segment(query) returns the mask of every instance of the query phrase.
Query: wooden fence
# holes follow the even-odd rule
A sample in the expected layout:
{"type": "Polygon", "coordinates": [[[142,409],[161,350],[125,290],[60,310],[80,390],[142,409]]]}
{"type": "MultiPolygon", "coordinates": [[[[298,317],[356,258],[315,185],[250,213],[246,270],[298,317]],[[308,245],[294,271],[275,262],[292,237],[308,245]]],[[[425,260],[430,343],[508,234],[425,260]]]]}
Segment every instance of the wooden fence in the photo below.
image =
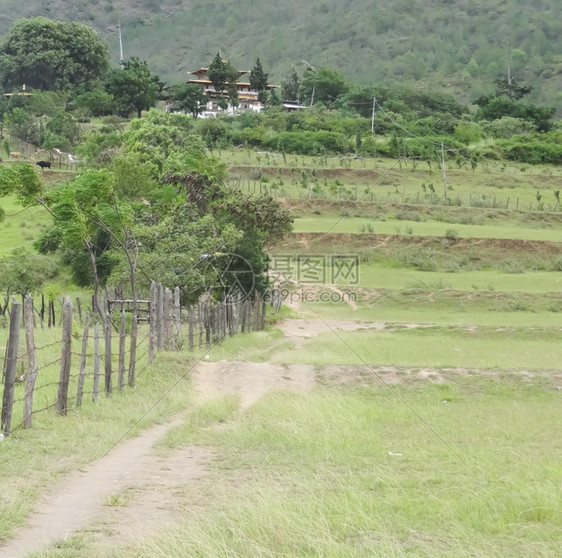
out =
{"type": "MultiPolygon", "coordinates": [[[[107,312],[103,318],[87,312],[81,325],[76,325],[74,309],[70,298],[66,297],[63,302],[60,324],[62,337],[37,348],[35,340],[33,299],[27,295],[23,305],[13,299],[10,311],[9,334],[4,363],[3,392],[0,431],[6,436],[12,433],[14,410],[23,412],[22,421],[14,427],[31,428],[34,415],[54,408],[58,415],[67,415],[69,408],[82,406],[87,395],[94,404],[102,391],[109,397],[115,386],[119,389],[134,385],[139,369],[145,370],[154,360],[159,351],[188,349],[192,351],[198,347],[210,347],[228,336],[265,329],[266,302],[262,298],[244,299],[240,296],[227,296],[217,302],[209,296],[202,297],[196,305],[181,307],[179,287],[172,291],[152,282],[149,300],[132,301],[115,299],[107,302],[112,313],[107,312]],[[24,324],[25,351],[20,351],[20,335],[22,316],[24,324]],[[146,311],[145,319],[149,325],[139,325],[142,305],[146,311]],[[79,353],[72,349],[81,340],[79,353]]],[[[273,298],[277,311],[282,298],[273,298]]]]}

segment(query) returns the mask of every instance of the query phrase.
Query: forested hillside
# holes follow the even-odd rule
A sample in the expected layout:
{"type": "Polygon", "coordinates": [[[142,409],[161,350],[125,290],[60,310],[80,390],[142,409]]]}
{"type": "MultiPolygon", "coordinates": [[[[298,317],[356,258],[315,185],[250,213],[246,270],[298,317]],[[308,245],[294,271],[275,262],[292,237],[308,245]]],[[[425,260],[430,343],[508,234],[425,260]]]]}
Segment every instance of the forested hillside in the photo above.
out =
{"type": "Polygon", "coordinates": [[[207,64],[219,48],[237,67],[249,69],[259,56],[272,80],[278,82],[296,65],[305,61],[314,66],[326,65],[342,72],[350,81],[360,84],[393,84],[397,82],[429,89],[444,88],[465,102],[494,91],[496,80],[507,73],[508,61],[516,81],[535,87],[528,99],[539,104],[560,105],[562,84],[562,5],[559,0],[378,0],[310,0],[304,3],[296,0],[277,0],[270,3],[251,0],[77,0],[70,2],[60,0],[5,0],[0,15],[0,34],[5,35],[15,20],[21,17],[43,16],[83,22],[96,28],[109,43],[114,62],[118,62],[117,24],[122,23],[126,59],[135,55],[145,60],[168,83],[182,80],[188,71],[207,64]]]}

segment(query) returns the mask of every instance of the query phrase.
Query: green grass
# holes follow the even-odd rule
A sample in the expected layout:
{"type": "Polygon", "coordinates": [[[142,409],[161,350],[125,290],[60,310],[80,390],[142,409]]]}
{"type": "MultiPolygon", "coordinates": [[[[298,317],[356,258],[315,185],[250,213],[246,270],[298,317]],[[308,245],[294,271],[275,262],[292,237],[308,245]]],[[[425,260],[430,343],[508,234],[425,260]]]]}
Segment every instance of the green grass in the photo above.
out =
{"type": "Polygon", "coordinates": [[[397,307],[394,303],[381,301],[376,304],[360,304],[358,308],[354,309],[346,303],[304,303],[299,310],[300,316],[304,318],[319,318],[327,320],[352,320],[368,322],[411,323],[464,326],[497,326],[560,328],[561,324],[560,313],[544,311],[539,312],[525,311],[490,311],[474,305],[467,305],[460,303],[456,310],[438,303],[430,305],[419,300],[417,302],[409,297],[409,303],[401,307],[397,307]]]}
{"type": "MultiPolygon", "coordinates": [[[[449,273],[441,271],[422,271],[415,269],[389,268],[379,264],[361,264],[359,276],[359,286],[377,288],[420,289],[450,289],[462,291],[530,292],[528,293],[559,292],[562,288],[562,272],[530,271],[523,273],[509,273],[498,271],[466,271],[458,273],[449,273]]],[[[345,281],[341,280],[338,284],[345,285],[345,281]]]]}
{"type": "Polygon", "coordinates": [[[12,197],[0,198],[0,205],[6,213],[4,221],[0,223],[0,257],[8,255],[17,250],[27,249],[32,250],[32,244],[34,240],[40,236],[51,223],[51,218],[43,208],[39,207],[33,207],[23,208],[17,204],[15,198],[12,197]]]}
{"type": "Polygon", "coordinates": [[[264,331],[253,332],[248,334],[225,338],[223,342],[214,346],[208,350],[204,348],[200,349],[196,349],[193,353],[195,357],[201,357],[206,360],[217,361],[225,359],[233,359],[250,361],[255,362],[267,362],[271,355],[271,346],[278,345],[285,347],[291,346],[291,344],[283,340],[283,335],[280,330],[268,328],[264,331]]]}
{"type": "MultiPolygon", "coordinates": [[[[443,186],[441,172],[435,164],[431,172],[425,163],[414,165],[390,159],[372,158],[357,160],[336,156],[328,157],[326,166],[321,158],[287,155],[285,160],[277,154],[259,154],[249,150],[243,151],[219,151],[222,160],[234,169],[232,174],[241,180],[242,191],[260,192],[259,180],[267,179],[262,184],[261,191],[276,196],[295,199],[311,199],[311,187],[316,187],[318,192],[312,195],[315,199],[361,199],[368,202],[405,203],[443,203],[443,186]],[[307,176],[303,183],[303,169],[307,176]],[[429,189],[429,184],[433,185],[434,193],[429,189]]],[[[559,167],[542,165],[532,166],[507,162],[483,161],[475,171],[449,166],[447,172],[447,203],[465,206],[527,210],[552,210],[556,204],[554,193],[559,185],[562,172],[559,167]],[[537,200],[537,190],[540,190],[541,199],[537,200]]]]}
{"type": "Polygon", "coordinates": [[[501,238],[535,240],[545,240],[553,242],[562,242],[562,230],[526,228],[516,224],[511,225],[501,222],[494,225],[479,225],[451,224],[430,220],[421,222],[417,221],[390,219],[381,220],[352,217],[343,217],[337,214],[309,215],[295,219],[294,226],[294,232],[321,232],[342,233],[356,233],[394,234],[444,237],[448,230],[454,229],[460,238],[501,238]]]}
{"type": "Polygon", "coordinates": [[[524,385],[473,378],[453,385],[436,385],[415,389],[397,386],[396,391],[436,429],[441,439],[431,432],[397,397],[383,389],[319,390],[306,396],[281,392],[270,394],[238,421],[188,437],[186,441],[216,446],[221,455],[215,474],[202,486],[207,504],[180,517],[178,524],[118,552],[119,556],[220,557],[332,556],[337,557],[390,556],[559,556],[562,503],[560,482],[562,453],[554,426],[559,416],[559,393],[543,390],[540,384],[524,385]]]}
{"type": "Polygon", "coordinates": [[[351,332],[326,332],[306,341],[299,351],[281,350],[272,354],[270,361],[277,363],[306,363],[318,365],[341,364],[360,365],[365,363],[375,365],[487,368],[507,369],[514,368],[541,369],[556,369],[560,366],[562,331],[535,331],[524,329],[511,331],[496,331],[486,328],[472,332],[444,327],[393,330],[367,330],[351,332]]]}

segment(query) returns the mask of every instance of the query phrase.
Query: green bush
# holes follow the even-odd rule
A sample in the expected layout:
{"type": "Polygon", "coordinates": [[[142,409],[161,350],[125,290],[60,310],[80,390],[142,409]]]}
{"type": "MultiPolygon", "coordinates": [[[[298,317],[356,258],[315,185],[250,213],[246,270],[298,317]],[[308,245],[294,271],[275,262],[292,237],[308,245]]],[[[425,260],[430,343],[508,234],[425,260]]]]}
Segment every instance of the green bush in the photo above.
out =
{"type": "Polygon", "coordinates": [[[318,155],[326,152],[339,153],[346,153],[348,144],[343,134],[325,131],[304,131],[302,132],[282,132],[268,139],[264,142],[263,147],[268,149],[305,155],[318,155]]]}
{"type": "Polygon", "coordinates": [[[534,135],[532,136],[515,136],[510,140],[499,140],[496,144],[496,148],[501,150],[504,157],[510,160],[522,162],[530,164],[553,164],[558,165],[562,164],[562,143],[549,142],[547,138],[543,139],[540,135],[534,135]]]}

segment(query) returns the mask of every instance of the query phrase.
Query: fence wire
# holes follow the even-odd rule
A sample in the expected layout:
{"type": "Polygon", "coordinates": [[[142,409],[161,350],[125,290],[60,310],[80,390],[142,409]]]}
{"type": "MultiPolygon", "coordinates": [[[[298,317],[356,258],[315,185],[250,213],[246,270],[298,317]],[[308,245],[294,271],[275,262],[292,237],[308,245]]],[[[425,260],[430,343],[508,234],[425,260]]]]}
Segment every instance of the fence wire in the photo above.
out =
{"type": "MultiPolygon", "coordinates": [[[[12,385],[8,387],[6,377],[3,382],[4,392],[7,387],[14,390],[10,412],[14,411],[19,414],[29,402],[28,389],[33,386],[34,407],[28,410],[30,415],[34,416],[58,407],[66,410],[80,406],[80,399],[86,397],[93,403],[97,396],[106,392],[105,383],[106,376],[105,363],[105,333],[102,328],[99,336],[91,335],[91,326],[86,335],[73,335],[71,331],[63,332],[57,340],[34,347],[35,355],[30,356],[27,350],[17,354],[17,374],[12,385]],[[29,363],[35,357],[36,367],[33,379],[28,378],[29,363]],[[82,345],[86,339],[86,352],[72,350],[73,346],[82,345]],[[61,346],[61,355],[52,359],[53,348],[61,346]],[[91,351],[95,340],[99,343],[99,352],[91,351]],[[82,364],[83,359],[87,367],[80,373],[78,363],[82,364]],[[99,379],[99,387],[96,391],[91,383],[99,379]],[[98,371],[93,371],[96,357],[99,364],[98,371]],[[65,389],[67,390],[62,403],[59,399],[65,389]],[[27,362],[27,370],[23,369],[27,362]]],[[[137,378],[151,367],[150,354],[154,359],[161,341],[166,350],[180,350],[206,346],[231,335],[242,332],[245,322],[245,331],[260,329],[260,300],[254,301],[226,301],[213,303],[207,300],[189,308],[177,308],[165,317],[166,323],[150,324],[147,331],[140,323],[137,332],[142,334],[137,340],[134,348],[135,358],[134,367],[137,378]],[[187,321],[181,323],[182,314],[187,321]]],[[[120,336],[114,337],[114,328],[110,328],[112,334],[111,375],[113,385],[117,381],[121,359],[125,360],[125,385],[128,385],[128,370],[132,353],[130,332],[125,335],[122,352],[115,351],[117,343],[121,346],[123,341],[120,336]]],[[[23,420],[11,428],[11,432],[26,427],[23,420]]],[[[62,312],[58,327],[63,327],[62,312]]],[[[19,345],[27,347],[20,339],[19,345]]]]}

